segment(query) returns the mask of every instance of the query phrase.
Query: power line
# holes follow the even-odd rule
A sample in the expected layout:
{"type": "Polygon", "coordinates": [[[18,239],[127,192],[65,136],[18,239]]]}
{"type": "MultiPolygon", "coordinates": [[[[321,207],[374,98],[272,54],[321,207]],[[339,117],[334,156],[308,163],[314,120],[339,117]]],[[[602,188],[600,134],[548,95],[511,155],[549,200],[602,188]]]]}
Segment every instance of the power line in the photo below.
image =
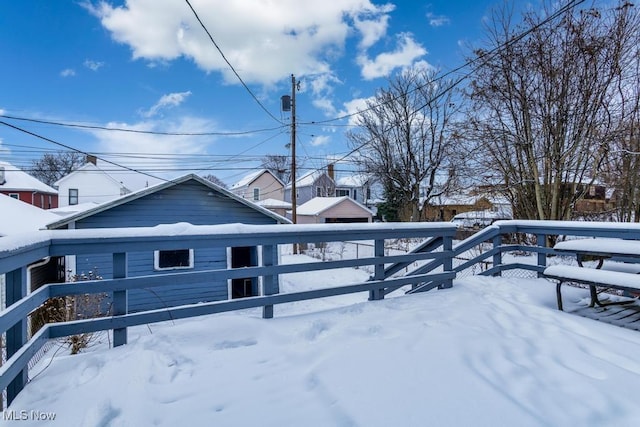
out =
{"type": "MultiPolygon", "coordinates": [[[[482,60],[487,59],[500,51],[521,40],[544,25],[554,20],[571,9],[583,3],[586,0],[570,0],[567,4],[537,24],[488,51],[483,53],[459,66],[421,85],[417,86],[408,93],[412,93],[462,70],[482,60]]],[[[300,123],[302,125],[326,125],[332,122],[347,119],[359,115],[388,103],[393,102],[405,94],[401,94],[388,100],[383,103],[378,103],[363,110],[330,119],[300,123]]],[[[475,68],[464,74],[448,87],[447,91],[433,98],[415,111],[418,111],[429,103],[434,101],[459,84],[473,74],[478,69],[475,68]]]]}
{"type": "Polygon", "coordinates": [[[61,122],[39,119],[29,118],[0,114],[0,117],[13,120],[24,121],[30,122],[64,127],[85,129],[109,131],[113,131],[164,136],[238,136],[256,133],[265,132],[282,129],[285,125],[272,128],[266,128],[246,131],[224,132],[172,132],[152,131],[132,129],[94,125],[88,125],[75,123],[61,122]]]}
{"type": "Polygon", "coordinates": [[[275,121],[282,124],[282,121],[278,119],[269,111],[266,108],[249,88],[237,72],[233,66],[228,60],[204,24],[191,4],[189,0],[185,0],[191,10],[199,23],[204,30],[208,36],[210,40],[216,48],[226,63],[230,68],[235,75],[243,86],[260,107],[275,121]]]}
{"type": "MultiPolygon", "coordinates": [[[[9,127],[37,138],[76,152],[89,156],[90,154],[86,152],[72,147],[35,133],[0,120],[0,124],[9,127]]],[[[148,173],[141,171],[125,166],[116,163],[103,158],[99,158],[104,162],[127,170],[133,172],[139,173],[155,179],[166,181],[163,178],[157,177],[148,173]]]]}

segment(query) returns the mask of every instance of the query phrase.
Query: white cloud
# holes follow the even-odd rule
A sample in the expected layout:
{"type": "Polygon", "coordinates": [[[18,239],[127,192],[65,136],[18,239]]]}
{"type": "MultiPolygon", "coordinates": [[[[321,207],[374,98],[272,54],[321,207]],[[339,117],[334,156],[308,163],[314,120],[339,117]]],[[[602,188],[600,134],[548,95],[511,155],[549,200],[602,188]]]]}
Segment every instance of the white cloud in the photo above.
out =
{"type": "MultiPolygon", "coordinates": [[[[142,133],[114,132],[107,132],[93,131],[92,133],[98,141],[97,151],[105,153],[102,157],[121,165],[134,167],[140,170],[149,170],[152,174],[163,175],[180,175],[188,172],[180,170],[185,166],[179,161],[187,155],[205,154],[209,146],[215,144],[216,138],[212,136],[171,136],[142,133]],[[127,153],[127,156],[121,157],[119,153],[127,153]]],[[[167,120],[146,120],[136,123],[108,123],[104,126],[140,131],[186,133],[208,132],[215,128],[215,124],[208,120],[196,117],[189,117],[185,116],[173,121],[167,120]]]]}
{"type": "Polygon", "coordinates": [[[369,97],[367,98],[357,98],[343,104],[345,109],[341,112],[340,111],[340,116],[345,116],[349,115],[348,121],[350,125],[357,125],[358,117],[357,113],[364,110],[368,109],[367,102],[375,102],[375,97],[369,97]]]}
{"type": "Polygon", "coordinates": [[[76,75],[76,73],[74,69],[68,68],[61,71],[60,74],[61,77],[72,77],[76,75]]]}
{"type": "Polygon", "coordinates": [[[367,49],[373,45],[386,35],[388,28],[389,15],[384,15],[375,20],[370,19],[362,20],[355,20],[354,24],[356,28],[362,34],[362,39],[359,44],[360,49],[367,49]]]}
{"type": "MultiPolygon", "coordinates": [[[[225,0],[191,0],[192,5],[218,45],[245,82],[269,86],[279,82],[293,72],[297,75],[333,74],[331,62],[344,54],[344,47],[348,37],[358,34],[362,36],[361,45],[369,46],[383,36],[387,28],[388,14],[394,7],[390,5],[373,5],[370,0],[305,0],[302,8],[299,0],[281,0],[273,3],[260,0],[229,1],[225,0]]],[[[113,39],[130,47],[134,59],[143,59],[155,63],[172,60],[183,57],[193,60],[199,67],[208,72],[220,72],[228,83],[238,84],[237,80],[198,22],[186,3],[173,0],[128,0],[123,6],[116,6],[104,1],[94,6],[85,4],[86,8],[98,17],[105,28],[110,31],[113,39]]]]}
{"type": "Polygon", "coordinates": [[[158,114],[161,110],[178,106],[182,104],[191,93],[189,90],[185,92],[172,93],[164,95],[159,99],[157,103],[152,106],[149,110],[144,111],[141,113],[144,117],[149,118],[154,116],[158,114]]]}
{"type": "Polygon", "coordinates": [[[404,68],[411,65],[416,61],[427,53],[426,49],[414,40],[411,34],[404,33],[399,35],[396,49],[394,51],[381,53],[377,55],[374,59],[369,59],[364,53],[358,56],[357,61],[361,68],[361,72],[362,76],[365,80],[369,80],[390,75],[393,70],[397,68],[404,68]]]}
{"type": "Polygon", "coordinates": [[[314,136],[311,140],[310,144],[315,147],[323,146],[328,144],[331,140],[330,136],[322,135],[324,136],[314,136]]]}
{"type": "Polygon", "coordinates": [[[429,11],[426,16],[430,26],[435,27],[439,27],[444,25],[448,25],[450,23],[450,19],[446,16],[442,15],[435,15],[434,13],[430,12],[429,11]]]}
{"type": "Polygon", "coordinates": [[[94,61],[88,59],[84,61],[83,65],[87,68],[93,71],[97,71],[102,67],[104,66],[104,62],[94,61]]]}

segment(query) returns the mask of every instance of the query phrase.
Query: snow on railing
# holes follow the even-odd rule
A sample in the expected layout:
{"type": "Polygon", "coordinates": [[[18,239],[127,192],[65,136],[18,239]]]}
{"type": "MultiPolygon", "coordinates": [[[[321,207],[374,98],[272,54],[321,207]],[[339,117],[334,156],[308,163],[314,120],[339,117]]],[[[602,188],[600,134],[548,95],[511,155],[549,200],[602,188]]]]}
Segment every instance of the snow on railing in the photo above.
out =
{"type": "Polygon", "coordinates": [[[0,390],[6,390],[9,404],[26,384],[29,361],[52,339],[100,331],[112,331],[114,346],[127,343],[127,327],[138,325],[262,306],[263,317],[270,318],[274,313],[274,305],[291,302],[359,292],[368,292],[370,300],[383,299],[387,289],[393,289],[426,281],[439,283],[443,287],[450,287],[455,274],[451,268],[409,276],[385,277],[384,270],[387,265],[437,259],[450,259],[455,226],[449,223],[401,223],[290,225],[254,225],[234,224],[214,226],[198,226],[183,223],[142,228],[43,231],[0,239],[0,274],[6,274],[7,308],[0,313],[0,332],[5,336],[7,359],[0,368],[0,390]],[[204,282],[229,283],[235,279],[248,277],[259,279],[260,289],[258,296],[214,301],[134,312],[128,310],[128,292],[135,290],[204,282]],[[177,270],[168,273],[134,276],[128,274],[128,254],[151,253],[158,251],[177,251],[186,247],[196,252],[202,249],[218,248],[217,254],[225,254],[238,247],[253,247],[257,253],[257,262],[248,267],[207,269],[177,270]],[[46,284],[30,293],[26,273],[28,266],[50,257],[89,256],[88,254],[105,254],[110,256],[111,272],[99,271],[106,279],[46,284]],[[111,316],[46,324],[29,338],[27,327],[30,314],[52,298],[107,293],[111,299],[111,316]],[[372,241],[373,249],[370,255],[353,258],[298,264],[279,264],[278,248],[284,245],[325,242],[362,241],[372,241]],[[369,280],[337,286],[328,283],[326,288],[287,293],[279,293],[279,276],[290,273],[336,269],[346,267],[369,267],[373,273],[369,280]],[[385,253],[385,240],[408,239],[436,240],[440,243],[428,251],[405,253],[385,253]]]}

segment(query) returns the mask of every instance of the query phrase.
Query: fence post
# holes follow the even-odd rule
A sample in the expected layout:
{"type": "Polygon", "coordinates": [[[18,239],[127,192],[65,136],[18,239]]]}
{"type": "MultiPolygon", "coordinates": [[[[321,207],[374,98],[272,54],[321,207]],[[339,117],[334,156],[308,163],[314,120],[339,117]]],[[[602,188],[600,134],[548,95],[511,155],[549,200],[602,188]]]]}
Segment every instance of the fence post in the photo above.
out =
{"type": "MultiPolygon", "coordinates": [[[[536,237],[536,242],[537,246],[542,247],[547,247],[547,238],[546,234],[537,234],[536,237]]],[[[541,252],[538,252],[537,256],[537,260],[538,266],[546,267],[546,254],[541,252]]],[[[543,277],[543,273],[538,271],[537,276],[539,277],[543,277]]]]}
{"type": "MultiPolygon", "coordinates": [[[[262,266],[267,267],[277,265],[277,245],[262,245],[262,266]]],[[[263,295],[271,295],[279,293],[279,282],[278,275],[270,274],[263,275],[263,295]]],[[[263,308],[262,318],[273,318],[274,314],[274,305],[265,305],[263,308]]]]}
{"type": "MultiPolygon", "coordinates": [[[[443,251],[449,252],[448,256],[443,259],[443,272],[449,272],[453,271],[453,255],[452,251],[453,247],[453,236],[443,236],[442,245],[443,251]]],[[[447,279],[441,283],[438,287],[438,289],[445,289],[453,287],[453,279],[447,279]]]]}
{"type": "MultiPolygon", "coordinates": [[[[500,251],[493,255],[493,266],[494,268],[502,264],[502,252],[500,251]]],[[[502,236],[503,235],[499,234],[493,238],[493,249],[499,248],[502,244],[502,236]]],[[[495,273],[494,272],[494,276],[501,276],[501,270],[495,273]]]]}
{"type": "MultiPolygon", "coordinates": [[[[374,242],[374,257],[377,259],[384,257],[384,239],[376,239],[374,242]]],[[[374,273],[373,280],[384,280],[384,263],[376,260],[374,267],[374,273]]],[[[380,300],[384,298],[384,291],[383,287],[378,289],[374,289],[369,291],[369,300],[380,300]]]]}
{"type": "MultiPolygon", "coordinates": [[[[113,253],[113,279],[127,278],[127,253],[113,253]]],[[[113,291],[113,314],[114,316],[127,314],[128,312],[127,290],[113,291]]],[[[114,347],[127,344],[127,327],[115,329],[113,331],[114,347]]]]}
{"type": "MultiPolygon", "coordinates": [[[[10,305],[19,301],[27,295],[26,267],[22,267],[5,274],[6,298],[6,306],[9,307],[10,305]]],[[[6,331],[6,349],[7,359],[13,356],[27,342],[27,319],[25,317],[6,331]]],[[[7,388],[7,404],[9,405],[26,384],[28,379],[28,368],[25,366],[11,382],[7,388]]]]}

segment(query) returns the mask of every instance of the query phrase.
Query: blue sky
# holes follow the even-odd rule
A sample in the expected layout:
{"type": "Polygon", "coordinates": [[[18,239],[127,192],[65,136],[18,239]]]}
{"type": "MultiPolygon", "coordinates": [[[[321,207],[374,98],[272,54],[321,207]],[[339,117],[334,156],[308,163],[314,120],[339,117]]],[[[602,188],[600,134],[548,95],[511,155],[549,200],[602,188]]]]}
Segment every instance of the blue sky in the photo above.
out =
{"type": "MultiPolygon", "coordinates": [[[[250,90],[244,88],[201,27],[186,0],[73,1],[26,0],[1,2],[0,9],[0,109],[0,120],[46,138],[120,164],[166,178],[188,172],[211,173],[231,184],[256,167],[264,154],[288,154],[290,114],[280,112],[280,96],[291,93],[291,73],[301,82],[297,95],[297,153],[304,168],[321,168],[328,158],[340,158],[349,151],[344,134],[349,127],[346,119],[329,122],[335,126],[312,124],[352,113],[385,84],[388,76],[412,65],[432,66],[445,71],[463,64],[470,45],[477,45],[482,37],[482,22],[498,0],[457,1],[445,0],[380,2],[376,0],[189,0],[218,46],[250,90]],[[72,128],[11,119],[6,116],[144,131],[211,134],[202,136],[169,136],[72,128]]],[[[64,149],[53,143],[0,124],[0,158],[24,169],[46,152],[64,149]]]]}

